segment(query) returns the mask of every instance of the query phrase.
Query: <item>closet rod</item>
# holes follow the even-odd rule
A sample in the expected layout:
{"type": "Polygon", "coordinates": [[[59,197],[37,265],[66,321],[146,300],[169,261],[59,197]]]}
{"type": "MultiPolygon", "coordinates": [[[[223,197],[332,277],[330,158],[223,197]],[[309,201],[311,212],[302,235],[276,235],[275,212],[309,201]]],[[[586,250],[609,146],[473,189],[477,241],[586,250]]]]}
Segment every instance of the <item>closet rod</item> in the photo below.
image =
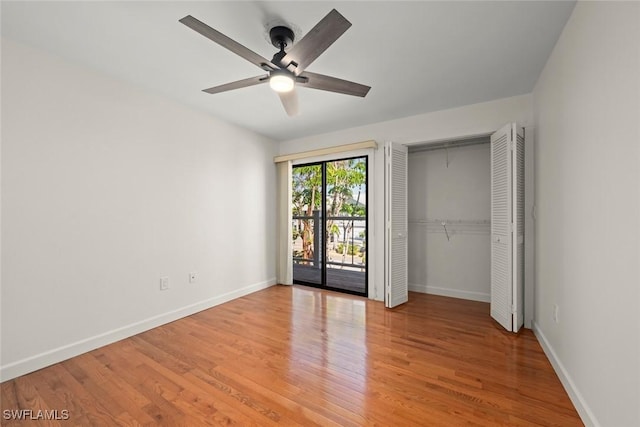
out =
{"type": "Polygon", "coordinates": [[[410,153],[430,151],[451,148],[484,144],[490,143],[490,136],[483,137],[457,141],[450,141],[427,144],[413,146],[409,146],[408,150],[410,153]]]}

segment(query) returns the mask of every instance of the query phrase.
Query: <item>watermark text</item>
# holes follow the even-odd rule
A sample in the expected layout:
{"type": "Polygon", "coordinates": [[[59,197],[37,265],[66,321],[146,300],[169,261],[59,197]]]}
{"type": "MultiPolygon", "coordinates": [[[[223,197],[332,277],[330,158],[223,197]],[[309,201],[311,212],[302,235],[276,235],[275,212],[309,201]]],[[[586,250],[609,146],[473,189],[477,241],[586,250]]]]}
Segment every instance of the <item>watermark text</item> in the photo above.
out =
{"type": "Polygon", "coordinates": [[[4,420],[68,420],[70,417],[69,410],[65,409],[60,410],[54,409],[35,410],[29,409],[4,409],[2,415],[4,420]]]}

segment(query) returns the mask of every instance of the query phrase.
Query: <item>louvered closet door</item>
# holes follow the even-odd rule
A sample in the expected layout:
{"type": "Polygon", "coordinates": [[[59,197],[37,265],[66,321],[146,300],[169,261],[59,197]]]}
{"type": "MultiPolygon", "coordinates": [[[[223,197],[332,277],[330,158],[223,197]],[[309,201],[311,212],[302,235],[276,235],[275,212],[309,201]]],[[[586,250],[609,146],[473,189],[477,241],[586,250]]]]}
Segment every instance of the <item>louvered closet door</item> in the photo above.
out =
{"type": "Polygon", "coordinates": [[[391,308],[408,301],[408,238],[407,233],[408,229],[407,188],[408,150],[406,146],[389,142],[385,147],[385,306],[391,308]]]}
{"type": "Polygon", "coordinates": [[[507,330],[512,331],[512,313],[513,269],[512,258],[513,254],[512,233],[512,202],[513,198],[512,179],[512,162],[511,143],[513,125],[509,124],[491,136],[491,311],[491,316],[507,330]]]}
{"type": "Polygon", "coordinates": [[[517,332],[524,323],[524,237],[525,221],[524,214],[525,210],[524,203],[525,181],[524,176],[525,154],[524,132],[523,128],[513,125],[513,134],[515,137],[512,156],[513,161],[512,176],[514,184],[512,187],[513,193],[513,213],[514,223],[513,250],[512,259],[514,260],[513,267],[513,282],[514,286],[513,299],[514,308],[513,319],[513,331],[517,332]]]}

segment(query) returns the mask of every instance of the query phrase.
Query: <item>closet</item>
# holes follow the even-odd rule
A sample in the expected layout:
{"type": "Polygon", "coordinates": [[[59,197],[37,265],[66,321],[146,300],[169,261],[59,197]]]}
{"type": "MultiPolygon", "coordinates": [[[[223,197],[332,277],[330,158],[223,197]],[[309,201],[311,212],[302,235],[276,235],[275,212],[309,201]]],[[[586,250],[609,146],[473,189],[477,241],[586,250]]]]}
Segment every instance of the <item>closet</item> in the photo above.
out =
{"type": "Polygon", "coordinates": [[[511,122],[490,135],[436,143],[415,144],[407,147],[387,142],[385,149],[385,301],[389,308],[407,301],[407,290],[486,302],[490,302],[490,314],[505,330],[517,332],[524,323],[525,299],[527,299],[528,324],[532,323],[532,286],[528,286],[525,298],[525,262],[528,266],[528,281],[532,284],[534,214],[532,177],[533,161],[531,139],[525,148],[524,128],[511,122]],[[529,179],[525,183],[525,163],[529,179]],[[525,228],[529,236],[525,244],[525,228]],[[529,152],[525,161],[525,149],[529,152]]]}
{"type": "Polygon", "coordinates": [[[408,162],[408,290],[486,302],[491,302],[491,162],[490,136],[477,138],[434,144],[409,146],[408,162]]]}

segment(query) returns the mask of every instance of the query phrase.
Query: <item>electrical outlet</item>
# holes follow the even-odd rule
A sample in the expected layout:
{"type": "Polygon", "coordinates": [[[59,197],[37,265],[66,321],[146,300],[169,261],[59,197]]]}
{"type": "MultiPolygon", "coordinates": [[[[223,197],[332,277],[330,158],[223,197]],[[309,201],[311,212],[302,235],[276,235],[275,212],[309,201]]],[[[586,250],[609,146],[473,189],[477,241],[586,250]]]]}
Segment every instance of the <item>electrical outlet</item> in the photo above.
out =
{"type": "Polygon", "coordinates": [[[189,275],[189,283],[195,283],[197,280],[197,272],[190,272],[189,275]]]}
{"type": "Polygon", "coordinates": [[[555,323],[559,323],[559,306],[556,304],[554,304],[553,309],[553,319],[555,323]]]}
{"type": "Polygon", "coordinates": [[[166,277],[160,277],[160,290],[165,290],[169,289],[169,277],[164,276],[166,277]]]}

